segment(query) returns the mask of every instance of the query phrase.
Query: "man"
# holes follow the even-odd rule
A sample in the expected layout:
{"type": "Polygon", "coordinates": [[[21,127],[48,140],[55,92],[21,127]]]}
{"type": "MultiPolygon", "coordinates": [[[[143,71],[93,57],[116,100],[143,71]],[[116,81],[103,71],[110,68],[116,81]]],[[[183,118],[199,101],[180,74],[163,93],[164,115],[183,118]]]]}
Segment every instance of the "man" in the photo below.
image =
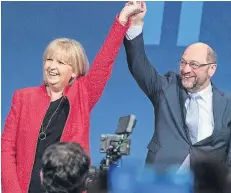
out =
{"type": "Polygon", "coordinates": [[[59,142],[48,147],[45,151],[42,158],[42,169],[40,175],[41,179],[41,183],[42,183],[47,193],[81,193],[83,189],[85,180],[90,166],[90,158],[80,145],[76,143],[72,142],[59,142]]]}
{"type": "MultiPolygon", "coordinates": [[[[139,86],[148,97],[153,104],[155,115],[155,133],[147,147],[149,149],[146,160],[146,164],[150,164],[155,166],[162,171],[172,164],[180,164],[179,171],[183,169],[188,168],[198,159],[207,156],[216,157],[222,162],[227,162],[231,167],[231,151],[230,147],[231,123],[231,98],[221,91],[217,89],[211,81],[212,76],[215,74],[217,68],[216,53],[212,48],[203,43],[196,43],[187,47],[179,61],[179,73],[169,72],[162,76],[160,76],[153,65],[151,65],[145,53],[142,30],[143,24],[142,20],[146,13],[146,4],[142,3],[145,9],[145,11],[136,15],[133,19],[133,24],[128,31],[124,42],[129,70],[139,86]]],[[[138,2],[129,2],[130,5],[138,2]]]]}

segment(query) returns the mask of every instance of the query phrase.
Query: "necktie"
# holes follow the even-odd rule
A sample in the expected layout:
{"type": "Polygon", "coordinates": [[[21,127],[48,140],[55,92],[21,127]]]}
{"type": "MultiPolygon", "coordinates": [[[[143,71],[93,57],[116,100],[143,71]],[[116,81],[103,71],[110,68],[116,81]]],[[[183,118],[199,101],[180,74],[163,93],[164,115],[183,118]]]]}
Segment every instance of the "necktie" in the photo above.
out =
{"type": "MultiPolygon", "coordinates": [[[[195,144],[197,141],[198,132],[199,116],[199,106],[197,100],[198,99],[201,97],[196,93],[197,94],[190,94],[189,100],[187,105],[186,108],[187,112],[186,113],[186,122],[189,132],[189,134],[192,144],[195,144]]],[[[188,155],[178,170],[178,172],[181,172],[185,170],[190,168],[190,155],[188,155]]]]}
{"type": "Polygon", "coordinates": [[[189,130],[189,134],[192,144],[196,143],[197,141],[198,130],[199,116],[199,106],[197,100],[201,97],[197,94],[191,94],[189,100],[189,101],[187,109],[186,118],[186,123],[189,130]]]}

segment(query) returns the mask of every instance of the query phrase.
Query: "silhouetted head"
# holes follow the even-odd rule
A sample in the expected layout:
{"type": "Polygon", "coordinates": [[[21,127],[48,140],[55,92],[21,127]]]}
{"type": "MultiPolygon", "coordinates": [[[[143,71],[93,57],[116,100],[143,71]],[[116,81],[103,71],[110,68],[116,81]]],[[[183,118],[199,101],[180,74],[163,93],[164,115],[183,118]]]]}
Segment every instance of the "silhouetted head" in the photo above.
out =
{"type": "Polygon", "coordinates": [[[48,147],[45,151],[42,158],[42,168],[40,176],[41,176],[41,182],[48,193],[77,193],[82,192],[82,188],[84,184],[86,175],[87,175],[90,165],[90,158],[80,145],[76,143],[72,142],[59,142],[48,147]]]}
{"type": "Polygon", "coordinates": [[[223,164],[219,162],[219,160],[212,159],[207,158],[209,159],[203,159],[199,160],[192,165],[192,170],[194,174],[195,180],[195,193],[227,193],[228,183],[228,169],[224,163],[223,164]]]}

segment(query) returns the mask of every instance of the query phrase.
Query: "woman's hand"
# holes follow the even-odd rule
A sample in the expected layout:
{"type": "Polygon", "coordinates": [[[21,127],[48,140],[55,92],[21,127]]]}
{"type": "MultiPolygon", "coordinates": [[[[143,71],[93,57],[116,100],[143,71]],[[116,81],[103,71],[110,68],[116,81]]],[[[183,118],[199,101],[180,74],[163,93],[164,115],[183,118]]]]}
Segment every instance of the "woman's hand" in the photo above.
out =
{"type": "Polygon", "coordinates": [[[120,13],[119,18],[119,20],[122,25],[126,25],[130,17],[131,17],[140,13],[144,11],[144,7],[142,5],[141,0],[138,4],[138,2],[134,3],[126,3],[125,7],[124,7],[120,13]]]}

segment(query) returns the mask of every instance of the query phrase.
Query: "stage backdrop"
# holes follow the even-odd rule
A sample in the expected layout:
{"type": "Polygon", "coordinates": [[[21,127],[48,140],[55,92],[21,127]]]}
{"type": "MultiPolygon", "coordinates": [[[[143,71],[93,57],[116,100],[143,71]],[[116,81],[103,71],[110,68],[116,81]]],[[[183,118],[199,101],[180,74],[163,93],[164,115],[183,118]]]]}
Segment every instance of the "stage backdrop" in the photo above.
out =
{"type": "MultiPolygon", "coordinates": [[[[13,92],[20,88],[39,85],[42,81],[42,55],[46,46],[51,40],[61,37],[67,37],[75,39],[81,42],[84,47],[91,63],[99,50],[114,20],[116,15],[122,8],[125,2],[2,2],[2,102],[2,118],[1,125],[3,130],[5,119],[9,110],[13,92]]],[[[179,58],[186,45],[196,41],[202,41],[209,44],[216,50],[218,57],[218,70],[214,78],[215,84],[220,88],[226,91],[231,91],[231,72],[230,68],[231,54],[231,2],[147,2],[148,13],[145,19],[144,36],[146,47],[146,52],[150,60],[157,69],[162,74],[169,70],[178,70],[176,62],[179,58]]],[[[154,132],[154,117],[152,105],[136,84],[128,70],[123,46],[122,46],[114,67],[112,76],[107,86],[101,99],[95,107],[91,115],[91,133],[90,137],[91,153],[93,160],[93,164],[98,165],[103,156],[99,152],[99,141],[101,133],[113,133],[117,126],[117,122],[120,116],[127,115],[131,113],[135,114],[137,118],[137,125],[132,136],[132,152],[130,158],[135,159],[139,159],[138,164],[143,165],[147,150],[146,147],[154,132]]]]}

